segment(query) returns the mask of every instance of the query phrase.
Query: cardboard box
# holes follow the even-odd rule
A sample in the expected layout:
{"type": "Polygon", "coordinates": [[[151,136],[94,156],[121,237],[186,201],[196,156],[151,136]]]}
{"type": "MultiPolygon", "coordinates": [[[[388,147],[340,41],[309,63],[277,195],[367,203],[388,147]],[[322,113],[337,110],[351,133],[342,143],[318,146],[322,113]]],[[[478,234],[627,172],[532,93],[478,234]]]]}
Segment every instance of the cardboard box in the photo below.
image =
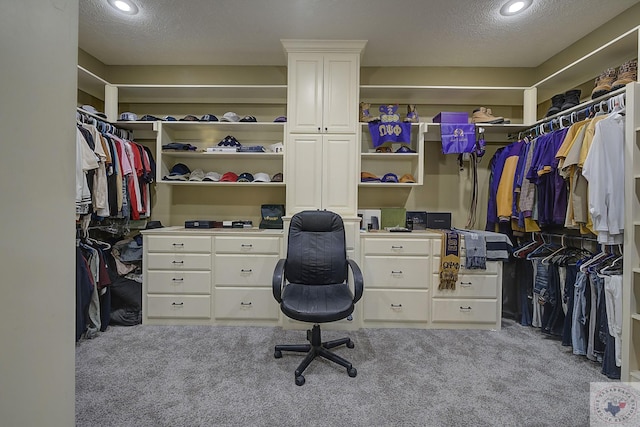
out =
{"type": "Polygon", "coordinates": [[[433,123],[469,123],[469,114],[466,112],[440,112],[432,119],[433,123]]]}

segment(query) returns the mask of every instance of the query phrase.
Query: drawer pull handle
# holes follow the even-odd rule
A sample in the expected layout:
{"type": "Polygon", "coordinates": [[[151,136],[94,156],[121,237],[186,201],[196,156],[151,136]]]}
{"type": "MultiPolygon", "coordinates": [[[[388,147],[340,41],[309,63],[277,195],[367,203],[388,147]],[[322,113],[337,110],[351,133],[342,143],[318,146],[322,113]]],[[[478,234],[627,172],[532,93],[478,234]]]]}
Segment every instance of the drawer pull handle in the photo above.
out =
{"type": "Polygon", "coordinates": [[[174,261],[176,260],[172,261],[173,264],[184,264],[184,261],[174,261]]]}
{"type": "Polygon", "coordinates": [[[252,244],[241,244],[241,247],[244,248],[252,248],[252,244]]]}
{"type": "Polygon", "coordinates": [[[463,311],[468,312],[472,310],[472,307],[471,306],[465,307],[460,306],[460,310],[463,311]]]}
{"type": "Polygon", "coordinates": [[[395,304],[391,303],[390,306],[393,308],[401,308],[402,306],[402,304],[395,304]]]}
{"type": "Polygon", "coordinates": [[[180,282],[184,281],[184,278],[173,278],[172,281],[176,282],[180,282]]]}
{"type": "Polygon", "coordinates": [[[240,305],[243,306],[251,306],[252,304],[252,302],[240,302],[240,305]]]}
{"type": "Polygon", "coordinates": [[[474,284],[471,282],[462,282],[459,284],[463,287],[470,287],[474,284]]]}
{"type": "Polygon", "coordinates": [[[396,246],[392,245],[391,248],[392,249],[403,249],[403,246],[402,245],[398,246],[396,246]]]}
{"type": "Polygon", "coordinates": [[[182,302],[178,303],[174,302],[173,301],[172,306],[182,306],[185,304],[182,302]]]}
{"type": "Polygon", "coordinates": [[[392,269],[391,273],[395,275],[396,274],[401,274],[404,273],[400,270],[401,271],[393,271],[392,269]]]}
{"type": "Polygon", "coordinates": [[[184,247],[184,243],[173,243],[172,245],[175,247],[184,247]]]}
{"type": "Polygon", "coordinates": [[[252,269],[241,269],[241,273],[251,273],[252,271],[252,269]]]}

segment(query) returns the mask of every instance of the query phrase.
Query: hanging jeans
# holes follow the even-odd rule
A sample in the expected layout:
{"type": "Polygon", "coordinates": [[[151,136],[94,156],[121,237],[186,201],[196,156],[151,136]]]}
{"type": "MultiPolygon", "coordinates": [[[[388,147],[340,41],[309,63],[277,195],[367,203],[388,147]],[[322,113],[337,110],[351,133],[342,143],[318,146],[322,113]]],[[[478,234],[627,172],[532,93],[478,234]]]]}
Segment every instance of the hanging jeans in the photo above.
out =
{"type": "Polygon", "coordinates": [[[546,296],[541,296],[541,299],[545,300],[542,321],[542,332],[546,334],[553,335],[561,337],[563,328],[565,315],[562,307],[559,270],[557,265],[553,264],[548,264],[548,286],[546,296]]]}
{"type": "Polygon", "coordinates": [[[572,323],[572,339],[573,353],[577,355],[586,355],[587,343],[587,324],[589,311],[587,297],[590,297],[588,287],[588,278],[586,274],[579,270],[575,283],[574,304],[572,323]]]}
{"type": "Polygon", "coordinates": [[[604,342],[600,339],[599,335],[596,331],[600,316],[598,308],[603,301],[600,297],[602,289],[604,285],[604,279],[596,273],[589,273],[589,280],[591,295],[591,306],[589,318],[588,347],[587,345],[587,358],[594,361],[601,361],[604,350],[604,342]]]}
{"type": "Polygon", "coordinates": [[[562,345],[567,346],[572,346],[572,328],[574,304],[575,285],[577,272],[577,265],[568,265],[566,269],[566,278],[564,288],[564,294],[563,298],[565,303],[567,306],[567,311],[563,326],[562,341],[562,345]]]}
{"type": "Polygon", "coordinates": [[[609,324],[607,315],[607,311],[605,299],[605,291],[603,285],[600,296],[601,302],[599,309],[600,314],[599,333],[600,340],[604,342],[605,346],[602,363],[601,373],[612,379],[621,379],[621,367],[616,366],[615,343],[615,338],[609,333],[609,324]]]}

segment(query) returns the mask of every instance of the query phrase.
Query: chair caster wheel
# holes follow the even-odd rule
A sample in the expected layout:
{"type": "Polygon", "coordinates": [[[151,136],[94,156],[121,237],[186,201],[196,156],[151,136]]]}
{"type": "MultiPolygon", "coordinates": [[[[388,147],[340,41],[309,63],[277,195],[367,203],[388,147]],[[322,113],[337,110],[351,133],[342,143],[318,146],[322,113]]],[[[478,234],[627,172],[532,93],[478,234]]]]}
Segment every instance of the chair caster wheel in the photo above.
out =
{"type": "Polygon", "coordinates": [[[356,377],[357,375],[357,369],[352,367],[347,369],[348,375],[351,377],[356,377]]]}
{"type": "Polygon", "coordinates": [[[300,375],[295,377],[295,384],[298,386],[300,386],[304,385],[305,381],[305,380],[304,376],[300,375]]]}
{"type": "Polygon", "coordinates": [[[350,340],[346,343],[346,347],[352,349],[355,347],[354,342],[350,340]]]}
{"type": "Polygon", "coordinates": [[[275,358],[282,358],[282,352],[279,350],[275,350],[274,355],[275,358]]]}

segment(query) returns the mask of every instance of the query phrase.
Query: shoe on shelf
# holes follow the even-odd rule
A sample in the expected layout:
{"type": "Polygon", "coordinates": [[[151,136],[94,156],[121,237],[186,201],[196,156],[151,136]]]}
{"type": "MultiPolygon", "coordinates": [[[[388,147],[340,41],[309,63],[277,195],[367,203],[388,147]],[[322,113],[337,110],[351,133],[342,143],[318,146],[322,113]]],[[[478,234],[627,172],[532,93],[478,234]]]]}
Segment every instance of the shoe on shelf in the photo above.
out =
{"type": "Polygon", "coordinates": [[[494,124],[505,123],[504,117],[496,117],[492,115],[492,110],[484,107],[479,108],[474,110],[472,114],[471,121],[473,123],[483,123],[494,124]]]}
{"type": "Polygon", "coordinates": [[[610,91],[611,91],[613,83],[617,80],[617,73],[616,68],[611,67],[602,72],[595,80],[594,84],[594,88],[591,95],[591,99],[594,99],[604,95],[610,91]]]}
{"type": "Polygon", "coordinates": [[[624,63],[620,66],[618,71],[617,78],[612,84],[612,90],[616,90],[623,87],[627,84],[632,82],[637,81],[637,59],[633,59],[624,63]]]}
{"type": "Polygon", "coordinates": [[[405,119],[404,118],[404,122],[415,123],[419,122],[419,118],[416,109],[416,105],[412,104],[408,104],[410,105],[407,105],[407,115],[405,119]]]}
{"type": "Polygon", "coordinates": [[[555,94],[551,99],[552,104],[545,116],[546,117],[547,117],[551,116],[560,112],[562,108],[561,108],[565,101],[565,95],[563,94],[555,94]]]}
{"type": "Polygon", "coordinates": [[[574,107],[580,104],[580,100],[581,90],[579,89],[569,90],[569,91],[565,92],[564,97],[564,101],[561,107],[561,111],[574,107]]]}
{"type": "Polygon", "coordinates": [[[367,123],[376,121],[380,121],[380,117],[371,115],[370,110],[370,103],[360,102],[359,107],[359,117],[360,117],[359,121],[362,122],[367,123]]]}

